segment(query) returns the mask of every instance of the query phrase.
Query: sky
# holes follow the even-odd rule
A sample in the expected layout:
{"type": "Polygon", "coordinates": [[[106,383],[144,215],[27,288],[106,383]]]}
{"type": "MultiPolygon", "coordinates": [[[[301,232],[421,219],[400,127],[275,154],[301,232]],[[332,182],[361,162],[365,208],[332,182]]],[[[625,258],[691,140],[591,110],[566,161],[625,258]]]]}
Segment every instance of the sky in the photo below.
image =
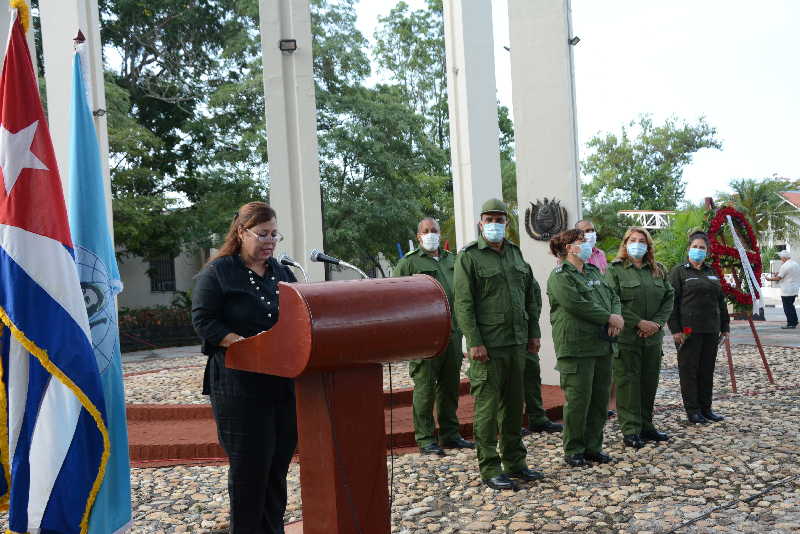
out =
{"type": "MultiPolygon", "coordinates": [[[[693,122],[703,115],[724,145],[722,150],[703,149],[685,170],[687,200],[697,202],[726,188],[732,178],[764,178],[775,174],[800,180],[800,44],[795,31],[800,18],[800,0],[669,0],[572,0],[573,33],[581,38],[574,51],[577,119],[582,158],[587,141],[600,132],[619,131],[621,126],[647,112],[658,122],[672,116],[693,122]]],[[[496,85],[500,102],[512,109],[509,55],[502,46],[509,46],[507,11],[507,0],[491,0],[493,7],[496,85]]],[[[358,8],[358,28],[371,40],[379,17],[388,14],[397,0],[361,0],[358,8]]],[[[424,0],[406,0],[413,7],[423,7],[424,0]]]]}

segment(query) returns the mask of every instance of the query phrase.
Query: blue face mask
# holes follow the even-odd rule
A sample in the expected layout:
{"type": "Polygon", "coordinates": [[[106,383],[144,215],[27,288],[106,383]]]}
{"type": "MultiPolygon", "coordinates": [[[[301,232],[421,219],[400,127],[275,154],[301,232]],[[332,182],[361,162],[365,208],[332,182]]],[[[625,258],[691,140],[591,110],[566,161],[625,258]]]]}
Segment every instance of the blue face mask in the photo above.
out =
{"type": "Polygon", "coordinates": [[[581,260],[585,262],[591,257],[593,249],[593,244],[586,242],[580,243],[580,251],[576,254],[581,260]]]}
{"type": "Polygon", "coordinates": [[[629,256],[636,259],[640,259],[644,256],[648,249],[647,243],[633,242],[635,243],[628,243],[626,248],[629,256]]]}
{"type": "Polygon", "coordinates": [[[697,248],[690,248],[688,254],[689,259],[694,262],[699,263],[703,261],[706,257],[706,250],[697,248]]]}
{"type": "Polygon", "coordinates": [[[505,229],[505,223],[483,223],[483,235],[486,240],[492,243],[497,243],[502,241],[504,237],[505,229]]]}

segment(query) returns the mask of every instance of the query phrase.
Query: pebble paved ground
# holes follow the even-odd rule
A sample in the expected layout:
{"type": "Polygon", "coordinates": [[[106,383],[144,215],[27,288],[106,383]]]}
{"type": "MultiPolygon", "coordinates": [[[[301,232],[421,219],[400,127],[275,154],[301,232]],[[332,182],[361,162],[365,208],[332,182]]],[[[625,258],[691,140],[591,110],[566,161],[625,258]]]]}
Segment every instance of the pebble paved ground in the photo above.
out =
{"type": "MultiPolygon", "coordinates": [[[[394,458],[394,501],[392,511],[392,531],[399,534],[440,533],[515,533],[540,532],[679,533],[800,532],[800,349],[767,348],[767,353],[777,384],[767,384],[758,354],[751,345],[733,347],[740,394],[730,392],[723,351],[718,360],[715,409],[728,417],[725,422],[706,426],[687,426],[681,407],[674,349],[667,347],[657,405],[656,424],[673,437],[668,444],[652,445],[636,451],[622,447],[618,424],[612,419],[606,427],[606,451],[615,458],[614,464],[577,469],[563,465],[559,435],[535,435],[525,438],[529,465],[543,469],[547,479],[516,492],[494,492],[481,484],[473,451],[453,453],[441,458],[409,454],[394,458]]],[[[204,532],[227,524],[227,466],[132,469],[132,488],[136,533],[204,532]]],[[[130,402],[206,402],[197,392],[202,371],[202,358],[189,356],[168,361],[143,361],[124,365],[126,374],[169,367],[167,371],[127,377],[126,385],[130,402]]],[[[290,469],[287,521],[302,517],[297,464],[290,469]]],[[[393,386],[405,386],[405,364],[395,364],[393,386]]]]}

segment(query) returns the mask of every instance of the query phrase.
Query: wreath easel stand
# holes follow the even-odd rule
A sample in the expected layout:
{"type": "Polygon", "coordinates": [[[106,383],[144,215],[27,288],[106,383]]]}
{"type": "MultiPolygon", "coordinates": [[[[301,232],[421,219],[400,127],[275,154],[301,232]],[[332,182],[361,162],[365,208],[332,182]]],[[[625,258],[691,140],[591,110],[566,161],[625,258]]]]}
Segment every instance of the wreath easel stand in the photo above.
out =
{"type": "MultiPolygon", "coordinates": [[[[720,261],[723,256],[732,257],[739,252],[728,245],[724,234],[721,230],[723,217],[735,217],[744,227],[747,232],[751,250],[747,252],[747,257],[752,269],[751,274],[759,281],[762,271],[760,252],[756,238],[752,228],[742,214],[731,208],[723,207],[716,211],[712,197],[706,197],[705,202],[706,208],[709,212],[714,214],[709,225],[709,237],[711,241],[712,267],[716,270],[724,291],[728,299],[739,305],[751,305],[746,313],[746,317],[761,358],[768,380],[771,384],[775,383],[768,361],[755,325],[752,311],[753,301],[752,294],[745,293],[738,288],[748,287],[748,276],[745,271],[744,278],[747,283],[743,283],[734,269],[731,273],[737,287],[731,287],[725,280],[725,275],[720,261]]],[[[731,349],[730,339],[726,335],[725,346],[732,391],[738,393],[731,349]]],[[[750,287],[750,292],[758,289],[750,287]]],[[[743,273],[745,268],[741,265],[743,273]]]]}

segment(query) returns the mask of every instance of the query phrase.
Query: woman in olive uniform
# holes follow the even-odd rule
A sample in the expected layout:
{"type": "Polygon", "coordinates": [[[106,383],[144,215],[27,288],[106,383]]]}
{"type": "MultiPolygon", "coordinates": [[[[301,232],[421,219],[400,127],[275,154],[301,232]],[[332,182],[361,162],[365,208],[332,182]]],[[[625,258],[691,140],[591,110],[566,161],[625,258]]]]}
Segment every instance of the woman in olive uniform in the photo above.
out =
{"type": "Polygon", "coordinates": [[[586,242],[582,231],[573,229],[558,234],[550,240],[550,250],[561,262],[549,276],[547,288],[551,309],[551,321],[561,386],[565,394],[563,443],[566,463],[575,467],[585,465],[587,460],[602,463],[610,462],[611,458],[602,452],[603,428],[606,421],[611,379],[611,356],[617,352],[616,337],[624,326],[619,298],[605,280],[599,269],[587,262],[592,252],[592,245],[586,242]]]}
{"type": "Polygon", "coordinates": [[[729,317],[721,283],[714,270],[704,262],[709,248],[708,238],[704,232],[694,232],[689,239],[688,262],[677,266],[670,272],[670,281],[674,289],[674,307],[668,323],[678,350],[679,375],[684,406],[690,423],[704,423],[721,421],[725,418],[712,411],[713,380],[718,344],[729,332],[729,317]]]}
{"type": "Polygon", "coordinates": [[[198,275],[193,294],[192,317],[194,327],[203,341],[202,352],[208,356],[202,393],[210,396],[219,439],[229,458],[230,534],[280,534],[284,533],[283,518],[287,502],[287,473],[297,442],[294,388],[292,379],[269,375],[229,369],[224,364],[226,348],[240,340],[271,328],[278,320],[278,282],[297,282],[291,271],[279,264],[273,256],[274,248],[283,238],[278,231],[275,211],[264,202],[252,202],[241,207],[232,222],[224,243],[217,254],[198,275]]]}
{"type": "Polygon", "coordinates": [[[625,445],[636,448],[642,448],[646,441],[668,441],[668,435],[658,431],[653,424],[653,408],[659,380],[662,355],[663,328],[670,316],[673,304],[673,289],[666,279],[667,275],[665,268],[654,260],[653,239],[644,228],[631,227],[626,231],[616,257],[606,272],[606,280],[620,298],[625,326],[619,337],[619,350],[612,363],[614,380],[617,385],[617,411],[625,445]]]}

